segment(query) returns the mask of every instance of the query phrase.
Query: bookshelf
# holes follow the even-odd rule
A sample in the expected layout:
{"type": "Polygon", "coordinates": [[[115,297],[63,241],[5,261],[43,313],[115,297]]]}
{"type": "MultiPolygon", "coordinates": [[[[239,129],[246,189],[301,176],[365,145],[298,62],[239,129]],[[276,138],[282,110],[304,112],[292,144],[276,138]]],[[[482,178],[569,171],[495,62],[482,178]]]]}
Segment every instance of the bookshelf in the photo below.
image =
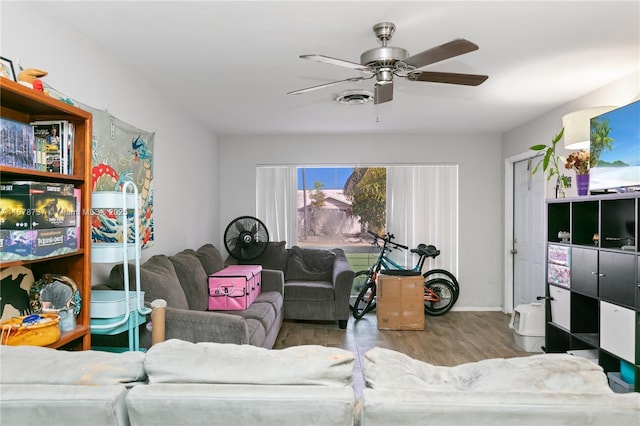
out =
{"type": "Polygon", "coordinates": [[[0,268],[20,265],[31,269],[36,280],[46,273],[62,274],[72,278],[78,286],[82,299],[82,308],[77,318],[77,325],[74,330],[61,333],[61,338],[49,347],[76,350],[90,350],[90,306],[91,284],[91,239],[90,216],[92,183],[91,168],[92,117],[90,113],[4,78],[0,78],[0,115],[5,118],[26,123],[45,120],[65,120],[74,124],[73,171],[69,175],[4,166],[0,166],[0,173],[3,181],[35,181],[53,183],[69,183],[80,189],[81,197],[81,211],[77,214],[80,225],[80,240],[79,249],[72,253],[33,260],[0,261],[0,268]]]}
{"type": "Polygon", "coordinates": [[[634,391],[640,391],[640,251],[638,247],[640,220],[640,192],[549,200],[547,204],[547,216],[548,272],[552,265],[551,252],[564,249],[570,259],[568,267],[571,277],[562,284],[547,279],[547,299],[545,351],[550,352],[563,352],[571,350],[590,350],[597,354],[598,361],[605,371],[614,373],[621,371],[621,360],[627,363],[634,372],[636,378],[634,391]],[[557,234],[562,231],[570,232],[570,239],[564,242],[557,234]]]}

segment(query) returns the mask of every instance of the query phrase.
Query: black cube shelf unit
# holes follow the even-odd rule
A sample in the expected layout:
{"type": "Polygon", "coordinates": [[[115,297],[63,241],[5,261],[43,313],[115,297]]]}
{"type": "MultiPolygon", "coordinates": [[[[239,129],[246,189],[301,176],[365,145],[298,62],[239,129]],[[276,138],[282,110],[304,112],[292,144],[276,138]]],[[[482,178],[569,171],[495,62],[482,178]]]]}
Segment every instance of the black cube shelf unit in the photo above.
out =
{"type": "Polygon", "coordinates": [[[635,371],[635,392],[640,391],[640,254],[638,247],[640,216],[640,192],[547,200],[547,291],[545,352],[564,352],[590,349],[606,372],[618,372],[621,368],[621,359],[630,364],[635,371]],[[565,231],[564,239],[560,238],[565,231]]]}

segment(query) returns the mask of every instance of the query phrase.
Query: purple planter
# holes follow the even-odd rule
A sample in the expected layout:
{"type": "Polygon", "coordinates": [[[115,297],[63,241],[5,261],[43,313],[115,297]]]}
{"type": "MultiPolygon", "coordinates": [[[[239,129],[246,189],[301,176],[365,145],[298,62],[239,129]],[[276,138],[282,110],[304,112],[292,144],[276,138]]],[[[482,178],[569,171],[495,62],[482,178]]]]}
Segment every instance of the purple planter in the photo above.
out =
{"type": "Polygon", "coordinates": [[[577,192],[579,196],[584,196],[588,195],[589,191],[589,181],[590,175],[588,174],[584,174],[586,175],[576,175],[577,185],[577,192]]]}

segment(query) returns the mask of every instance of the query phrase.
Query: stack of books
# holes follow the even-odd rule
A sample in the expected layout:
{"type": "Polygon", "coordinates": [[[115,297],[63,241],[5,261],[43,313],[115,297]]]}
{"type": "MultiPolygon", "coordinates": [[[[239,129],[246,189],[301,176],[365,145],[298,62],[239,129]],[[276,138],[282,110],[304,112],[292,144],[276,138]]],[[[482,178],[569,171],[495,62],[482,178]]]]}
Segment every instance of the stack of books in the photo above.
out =
{"type": "Polygon", "coordinates": [[[44,121],[36,121],[29,124],[1,117],[0,122],[0,165],[19,168],[50,172],[68,175],[73,173],[73,158],[74,128],[73,123],[64,120],[44,121]]]}

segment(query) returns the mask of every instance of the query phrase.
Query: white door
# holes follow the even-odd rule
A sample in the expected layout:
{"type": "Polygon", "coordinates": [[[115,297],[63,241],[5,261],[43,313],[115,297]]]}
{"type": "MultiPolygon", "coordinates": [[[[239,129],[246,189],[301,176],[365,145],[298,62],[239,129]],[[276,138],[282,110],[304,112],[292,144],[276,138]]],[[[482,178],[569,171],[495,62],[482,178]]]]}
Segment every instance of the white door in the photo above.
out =
{"type": "Polygon", "coordinates": [[[513,306],[536,302],[536,296],[545,296],[545,246],[546,234],[544,226],[544,175],[540,171],[531,177],[530,171],[532,166],[531,159],[514,162],[513,226],[513,306]]]}

